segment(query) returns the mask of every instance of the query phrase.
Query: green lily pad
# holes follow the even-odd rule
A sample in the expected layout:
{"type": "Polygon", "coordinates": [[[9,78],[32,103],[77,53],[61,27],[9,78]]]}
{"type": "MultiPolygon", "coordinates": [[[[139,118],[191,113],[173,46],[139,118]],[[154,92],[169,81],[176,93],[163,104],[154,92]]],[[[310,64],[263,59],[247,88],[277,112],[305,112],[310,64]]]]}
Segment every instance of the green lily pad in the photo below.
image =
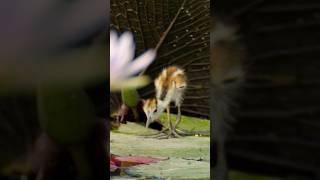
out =
{"type": "Polygon", "coordinates": [[[128,176],[115,176],[110,178],[112,180],[137,180],[137,178],[128,176]]]}
{"type": "Polygon", "coordinates": [[[128,134],[141,136],[144,135],[153,134],[158,132],[159,131],[148,128],[144,128],[146,127],[142,124],[135,123],[129,122],[126,123],[128,124],[121,124],[121,126],[116,130],[111,131],[114,133],[128,134]]]}
{"type": "MultiPolygon", "coordinates": [[[[197,118],[195,117],[183,116],[182,114],[180,124],[178,125],[178,129],[180,129],[190,131],[206,131],[210,132],[210,121],[206,119],[197,118]]],[[[166,126],[168,125],[168,121],[166,113],[163,113],[160,118],[161,122],[166,126]]],[[[176,116],[175,114],[171,114],[170,116],[173,123],[176,121],[176,116]]]]}
{"type": "Polygon", "coordinates": [[[162,139],[161,140],[153,138],[146,138],[139,136],[111,132],[110,137],[111,142],[110,147],[111,153],[122,156],[133,155],[140,155],[158,157],[174,157],[196,159],[196,160],[201,159],[206,161],[210,160],[210,137],[198,137],[192,136],[180,138],[162,139]]]}
{"type": "MultiPolygon", "coordinates": [[[[131,177],[135,176],[139,179],[210,179],[210,137],[187,136],[179,138],[161,139],[151,138],[146,135],[156,134],[159,131],[147,128],[142,124],[129,122],[126,124],[122,124],[119,129],[110,133],[110,150],[112,154],[123,156],[149,156],[163,159],[162,161],[146,165],[132,166],[134,167],[126,168],[121,175],[129,175],[131,177]]],[[[209,121],[200,119],[183,116],[181,129],[188,130],[205,131],[205,128],[210,129],[209,121]],[[189,128],[192,124],[193,129],[189,128]]],[[[123,179],[123,176],[113,177],[111,179],[123,179]]]]}
{"type": "Polygon", "coordinates": [[[210,179],[210,169],[209,162],[198,161],[192,160],[187,160],[179,158],[170,158],[170,159],[162,161],[148,165],[142,165],[131,167],[126,170],[127,174],[141,178],[150,179],[169,179],[200,180],[210,179]]]}

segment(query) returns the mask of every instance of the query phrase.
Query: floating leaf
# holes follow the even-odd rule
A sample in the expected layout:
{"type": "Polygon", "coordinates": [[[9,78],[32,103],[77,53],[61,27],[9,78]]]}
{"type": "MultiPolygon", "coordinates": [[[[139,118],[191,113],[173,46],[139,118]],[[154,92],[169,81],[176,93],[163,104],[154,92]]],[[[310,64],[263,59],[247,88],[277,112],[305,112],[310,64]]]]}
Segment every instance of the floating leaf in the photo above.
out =
{"type": "Polygon", "coordinates": [[[116,166],[123,167],[127,167],[142,164],[148,164],[157,162],[163,159],[150,157],[140,156],[115,156],[113,157],[112,158],[113,163],[114,162],[116,166]]]}

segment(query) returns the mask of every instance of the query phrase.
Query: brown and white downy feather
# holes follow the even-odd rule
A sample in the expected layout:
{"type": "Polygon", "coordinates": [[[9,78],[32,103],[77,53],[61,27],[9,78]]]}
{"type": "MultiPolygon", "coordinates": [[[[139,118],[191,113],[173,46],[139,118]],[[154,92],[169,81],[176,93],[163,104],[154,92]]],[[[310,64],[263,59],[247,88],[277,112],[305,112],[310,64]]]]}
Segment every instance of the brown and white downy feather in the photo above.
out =
{"type": "Polygon", "coordinates": [[[176,66],[170,66],[166,68],[165,68],[154,81],[156,89],[157,107],[157,117],[160,115],[171,102],[174,102],[176,106],[181,106],[186,88],[187,86],[187,78],[185,73],[184,70],[176,66]]]}

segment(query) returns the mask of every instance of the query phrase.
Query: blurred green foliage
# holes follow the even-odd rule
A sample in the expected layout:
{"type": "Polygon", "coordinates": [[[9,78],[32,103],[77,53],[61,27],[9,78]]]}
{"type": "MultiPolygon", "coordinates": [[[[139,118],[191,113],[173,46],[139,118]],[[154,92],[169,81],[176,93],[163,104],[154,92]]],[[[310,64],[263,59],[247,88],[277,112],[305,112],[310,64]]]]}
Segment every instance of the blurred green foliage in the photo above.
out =
{"type": "Polygon", "coordinates": [[[74,89],[62,90],[40,89],[38,91],[38,103],[39,117],[40,123],[42,127],[53,139],[59,143],[63,144],[67,144],[82,143],[88,139],[88,136],[92,130],[96,119],[93,105],[91,101],[85,92],[81,89],[72,88],[74,89]]]}
{"type": "Polygon", "coordinates": [[[130,107],[136,107],[140,98],[138,93],[136,89],[122,89],[121,94],[122,98],[122,102],[126,105],[130,107]]]}

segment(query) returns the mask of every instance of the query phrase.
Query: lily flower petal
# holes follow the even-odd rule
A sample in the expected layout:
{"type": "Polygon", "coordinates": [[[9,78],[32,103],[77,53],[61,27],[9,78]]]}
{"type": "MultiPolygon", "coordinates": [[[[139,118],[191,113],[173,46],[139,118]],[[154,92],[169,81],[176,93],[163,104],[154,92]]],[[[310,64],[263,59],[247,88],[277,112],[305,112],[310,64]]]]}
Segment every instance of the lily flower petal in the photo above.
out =
{"type": "Polygon", "coordinates": [[[121,37],[119,41],[119,51],[123,53],[119,53],[119,59],[122,59],[120,60],[119,61],[120,67],[123,67],[129,63],[134,57],[135,52],[135,48],[133,36],[131,33],[125,32],[121,37]]]}
{"type": "Polygon", "coordinates": [[[116,59],[117,50],[118,44],[118,38],[116,32],[112,31],[110,33],[110,67],[113,67],[115,62],[117,62],[116,59]]]}
{"type": "Polygon", "coordinates": [[[130,67],[127,69],[126,74],[130,76],[135,74],[143,70],[149,66],[152,63],[156,56],[156,52],[153,50],[149,50],[143,54],[136,59],[132,62],[130,67]]]}
{"type": "Polygon", "coordinates": [[[135,47],[134,40],[132,33],[128,32],[123,33],[119,38],[115,31],[111,31],[110,34],[110,91],[117,91],[123,88],[136,88],[141,87],[149,83],[149,79],[145,76],[131,77],[144,70],[148,66],[149,66],[156,56],[156,52],[153,50],[149,50],[134,60],[135,47]]]}

